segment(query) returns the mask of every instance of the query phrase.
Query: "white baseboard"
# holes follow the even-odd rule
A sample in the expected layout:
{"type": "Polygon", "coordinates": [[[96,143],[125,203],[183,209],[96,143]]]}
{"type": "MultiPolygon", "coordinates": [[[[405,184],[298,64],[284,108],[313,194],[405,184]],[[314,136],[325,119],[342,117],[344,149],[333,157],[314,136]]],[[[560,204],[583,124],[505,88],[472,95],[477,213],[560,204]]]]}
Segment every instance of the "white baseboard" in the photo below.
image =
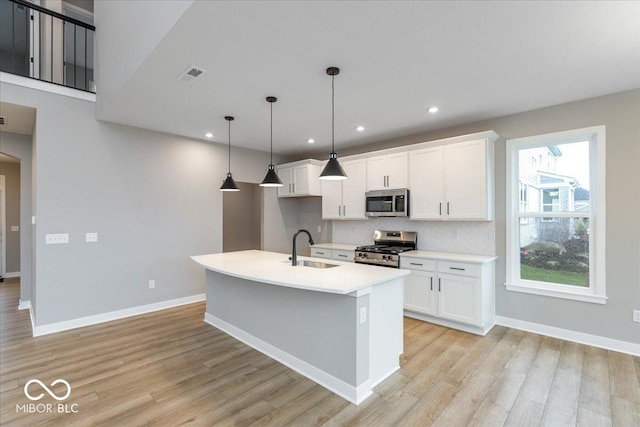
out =
{"type": "Polygon", "coordinates": [[[3,277],[6,278],[15,278],[20,277],[20,273],[19,271],[17,272],[6,272],[3,277]]]}
{"type": "Polygon", "coordinates": [[[358,405],[372,394],[371,386],[369,381],[365,381],[362,385],[355,387],[312,365],[266,342],[210,314],[205,312],[204,322],[209,324],[221,330],[271,358],[276,360],[354,404],[358,405]]]}
{"type": "Polygon", "coordinates": [[[27,301],[23,301],[19,299],[18,311],[19,310],[31,309],[31,303],[28,299],[27,301]]]}
{"type": "Polygon", "coordinates": [[[33,336],[40,336],[82,327],[134,316],[197,302],[206,300],[205,294],[198,294],[191,296],[169,300],[151,304],[140,306],[79,318],[66,321],[36,326],[33,328],[33,336]]]}
{"type": "Polygon", "coordinates": [[[535,333],[591,346],[628,354],[636,356],[640,356],[640,344],[603,337],[540,324],[496,315],[495,319],[497,324],[508,327],[535,333]]]}

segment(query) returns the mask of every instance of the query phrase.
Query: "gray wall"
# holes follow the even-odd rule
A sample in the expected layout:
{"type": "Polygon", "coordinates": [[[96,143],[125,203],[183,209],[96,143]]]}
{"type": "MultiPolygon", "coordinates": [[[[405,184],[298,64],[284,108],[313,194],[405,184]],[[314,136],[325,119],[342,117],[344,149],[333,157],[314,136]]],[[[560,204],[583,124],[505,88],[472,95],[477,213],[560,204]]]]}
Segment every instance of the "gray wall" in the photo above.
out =
{"type": "Polygon", "coordinates": [[[640,203],[640,114],[640,90],[619,93],[463,125],[366,146],[343,150],[338,154],[342,156],[488,130],[494,130],[502,137],[495,145],[496,253],[499,258],[496,267],[496,315],[640,344],[640,324],[632,322],[632,309],[640,309],[640,231],[639,221],[640,203]],[[593,126],[606,125],[606,192],[607,214],[606,237],[606,284],[608,300],[606,305],[601,305],[507,291],[504,286],[505,274],[506,158],[505,139],[535,135],[593,126]]]}
{"type": "Polygon", "coordinates": [[[6,273],[13,273],[20,272],[20,232],[11,230],[11,226],[20,226],[20,163],[0,162],[0,175],[5,175],[5,196],[6,210],[5,208],[6,219],[5,224],[6,228],[5,232],[6,238],[6,262],[5,269],[6,273]]]}
{"type": "Polygon", "coordinates": [[[20,264],[19,269],[21,276],[20,297],[21,301],[31,301],[32,289],[34,285],[32,278],[33,268],[34,270],[32,255],[33,241],[31,220],[33,195],[32,188],[32,137],[25,135],[4,132],[0,132],[0,151],[11,156],[21,160],[20,167],[20,226],[20,264]]]}
{"type": "MultiPolygon", "coordinates": [[[[37,326],[198,294],[204,292],[205,271],[189,259],[190,255],[218,252],[222,250],[222,196],[219,188],[226,173],[226,146],[166,134],[96,121],[94,117],[94,103],[0,82],[3,101],[37,108],[37,117],[33,141],[34,175],[37,180],[34,203],[37,220],[35,231],[35,276],[37,283],[33,302],[37,326]],[[47,233],[70,233],[70,244],[44,245],[47,233]],[[84,243],[86,232],[98,232],[99,243],[84,243]],[[147,289],[149,279],[156,279],[156,290],[147,289]]],[[[233,148],[231,167],[237,180],[256,183],[262,181],[269,159],[268,153],[233,148]]]]}
{"type": "Polygon", "coordinates": [[[240,190],[239,192],[223,192],[223,252],[228,252],[261,248],[261,217],[262,205],[261,196],[262,188],[256,184],[242,183],[237,183],[240,190]]]}

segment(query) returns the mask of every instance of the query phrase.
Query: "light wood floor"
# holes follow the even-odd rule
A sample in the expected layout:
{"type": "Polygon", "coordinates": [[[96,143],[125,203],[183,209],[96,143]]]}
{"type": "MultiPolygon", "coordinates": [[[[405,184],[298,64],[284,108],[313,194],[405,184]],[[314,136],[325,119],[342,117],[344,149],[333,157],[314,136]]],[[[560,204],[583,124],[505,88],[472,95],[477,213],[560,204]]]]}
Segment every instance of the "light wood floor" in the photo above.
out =
{"type": "MultiPolygon", "coordinates": [[[[203,322],[204,302],[52,335],[32,338],[28,311],[17,311],[19,292],[17,283],[0,284],[0,358],[1,425],[128,426],[140,425],[173,426],[189,423],[196,425],[281,426],[350,426],[464,426],[468,425],[507,426],[640,426],[640,358],[497,326],[485,338],[405,318],[405,350],[399,371],[375,389],[375,394],[358,407],[203,322]],[[78,414],[17,414],[16,405],[29,403],[23,393],[24,384],[34,377],[48,384],[61,377],[72,385],[72,394],[64,403],[78,405],[78,414]]],[[[45,396],[39,403],[58,403],[45,396]]],[[[42,391],[33,385],[33,395],[42,391]]],[[[59,395],[64,394],[64,387],[56,390],[59,395]]]]}

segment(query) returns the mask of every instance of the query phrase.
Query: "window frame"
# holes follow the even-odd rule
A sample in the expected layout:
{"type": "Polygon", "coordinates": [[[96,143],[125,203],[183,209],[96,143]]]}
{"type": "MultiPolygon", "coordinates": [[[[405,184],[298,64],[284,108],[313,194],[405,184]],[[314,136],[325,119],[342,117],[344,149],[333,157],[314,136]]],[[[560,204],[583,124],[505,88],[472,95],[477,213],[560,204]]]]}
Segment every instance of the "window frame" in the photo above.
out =
{"type": "MultiPolygon", "coordinates": [[[[519,138],[507,139],[506,145],[506,290],[601,304],[606,304],[606,238],[606,199],[605,195],[606,129],[604,125],[519,138]],[[585,288],[572,285],[557,284],[520,279],[520,230],[521,218],[519,209],[520,203],[519,150],[579,142],[589,140],[589,183],[590,201],[589,212],[575,212],[570,214],[562,212],[553,213],[554,216],[565,217],[587,217],[589,221],[589,287],[585,288]]],[[[527,216],[547,216],[547,211],[539,214],[528,212],[527,216]]]]}

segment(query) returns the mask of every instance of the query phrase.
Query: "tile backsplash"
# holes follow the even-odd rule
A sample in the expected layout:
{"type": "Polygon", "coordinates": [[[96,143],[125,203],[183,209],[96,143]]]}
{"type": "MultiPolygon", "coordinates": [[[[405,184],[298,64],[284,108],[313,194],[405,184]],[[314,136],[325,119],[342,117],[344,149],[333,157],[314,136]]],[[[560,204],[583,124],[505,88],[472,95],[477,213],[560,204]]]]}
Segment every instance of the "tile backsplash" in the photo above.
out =
{"type": "Polygon", "coordinates": [[[373,244],[372,238],[374,230],[393,230],[414,231],[418,232],[418,249],[436,251],[485,255],[495,255],[495,221],[481,222],[435,221],[414,221],[404,218],[372,218],[364,221],[333,221],[332,239],[333,243],[358,244],[373,244]]]}

